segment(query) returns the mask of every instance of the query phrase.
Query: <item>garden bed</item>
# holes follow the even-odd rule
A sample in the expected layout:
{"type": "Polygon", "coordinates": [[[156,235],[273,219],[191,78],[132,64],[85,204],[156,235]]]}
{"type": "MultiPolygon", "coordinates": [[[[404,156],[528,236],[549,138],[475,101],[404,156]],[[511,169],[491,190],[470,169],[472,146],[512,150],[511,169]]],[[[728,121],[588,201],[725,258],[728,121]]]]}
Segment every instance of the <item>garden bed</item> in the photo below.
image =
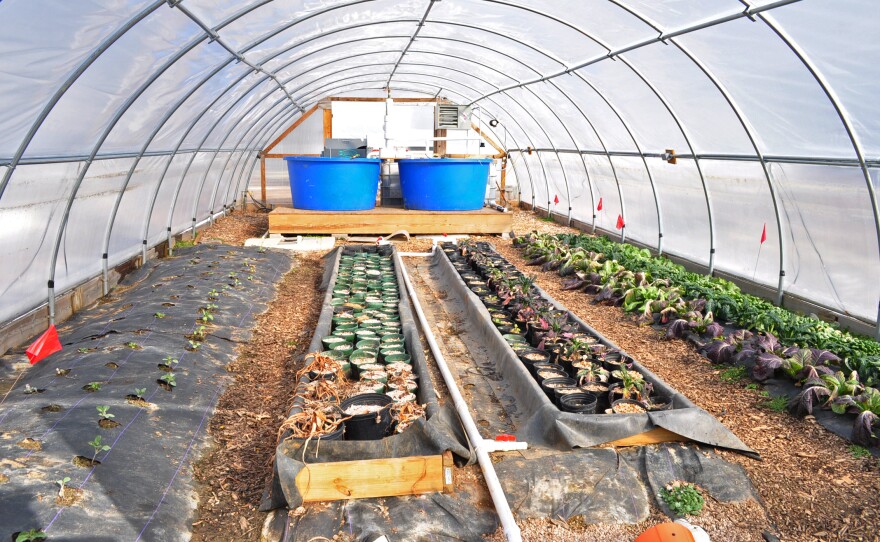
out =
{"type": "Polygon", "coordinates": [[[286,506],[294,509],[302,504],[303,496],[297,485],[297,476],[306,464],[361,460],[437,455],[450,450],[463,462],[472,462],[472,454],[452,410],[439,407],[422,347],[399,269],[400,260],[392,246],[366,247],[347,246],[338,248],[326,259],[325,278],[321,288],[326,290],[323,306],[303,369],[298,373],[297,396],[280,433],[275,462],[275,477],[261,508],[265,510],[286,506]],[[376,292],[387,285],[385,299],[372,299],[373,307],[367,307],[369,297],[353,299],[354,287],[349,279],[352,263],[361,263],[370,258],[366,255],[374,255],[376,292]],[[402,363],[393,361],[403,356],[388,349],[373,351],[366,342],[389,344],[386,338],[370,339],[365,336],[392,327],[388,335],[408,359],[417,388],[407,388],[407,378],[377,374],[402,363]],[[407,401],[410,405],[393,409],[391,403],[406,397],[384,395],[386,381],[416,395],[407,401]],[[322,434],[295,424],[305,416],[331,420],[322,434]],[[352,421],[359,413],[366,423],[368,436],[352,430],[352,421]],[[396,430],[401,411],[409,415],[405,429],[396,430]],[[374,421],[393,422],[387,429],[376,429],[374,421]],[[342,339],[347,334],[355,334],[350,342],[342,339]],[[355,384],[351,379],[360,376],[362,382],[355,384]],[[334,350],[344,351],[346,355],[338,356],[334,350]],[[368,356],[355,361],[350,356],[368,356]],[[360,360],[367,359],[368,364],[360,365],[360,360]],[[365,406],[371,412],[360,412],[365,406]]]}
{"type": "Polygon", "coordinates": [[[5,540],[15,532],[42,528],[51,539],[169,540],[168,532],[188,533],[195,512],[194,485],[188,467],[206,444],[205,425],[229,379],[225,366],[234,359],[236,345],[249,339],[253,318],[273,296],[276,280],[291,267],[288,255],[221,245],[203,245],[177,251],[174,258],[155,260],[129,276],[101,303],[80,313],[58,327],[64,349],[30,368],[21,367],[24,356],[18,352],[2,357],[3,371],[25,371],[0,410],[2,474],[6,483],[0,484],[0,534],[5,540]],[[62,497],[59,482],[67,479],[62,497]],[[30,389],[41,389],[42,393],[25,393],[30,389]],[[102,518],[97,528],[94,518],[102,518]]]}
{"type": "MultiPolygon", "coordinates": [[[[693,441],[748,453],[754,453],[713,417],[695,405],[634,360],[630,364],[653,389],[654,396],[662,396],[673,407],[667,410],[648,411],[651,405],[644,403],[636,407],[648,412],[613,414],[586,414],[561,411],[542,389],[510,344],[510,334],[502,335],[483,301],[464,281],[450,258],[461,261],[457,250],[449,244],[434,254],[434,263],[448,290],[466,302],[468,319],[475,326],[486,345],[491,345],[499,373],[509,382],[518,401],[520,410],[527,413],[527,421],[519,428],[518,437],[531,443],[540,443],[563,448],[599,446],[643,434],[659,428],[693,441]]],[[[539,298],[559,314],[565,314],[566,331],[558,330],[560,343],[571,344],[571,335],[580,334],[592,338],[592,343],[602,345],[604,353],[616,352],[626,359],[626,354],[535,286],[529,284],[517,295],[527,295],[536,302],[539,298]]],[[[484,256],[491,255],[497,265],[503,267],[501,258],[486,244],[468,246],[464,251],[475,250],[484,256]]],[[[504,271],[513,283],[523,276],[517,271],[508,267],[504,271]]],[[[509,303],[517,294],[511,294],[509,303]]]]}
{"type": "Polygon", "coordinates": [[[876,429],[880,428],[880,345],[867,337],[859,337],[813,318],[798,315],[742,292],[733,284],[723,279],[691,273],[666,258],[651,256],[647,250],[584,235],[551,235],[534,233],[517,239],[515,245],[520,247],[530,260],[528,265],[540,265],[544,271],[553,270],[566,279],[562,286],[567,290],[584,291],[595,296],[595,301],[620,306],[626,311],[637,314],[640,322],[662,328],[668,338],[687,338],[698,346],[699,351],[715,363],[744,367],[755,380],[766,384],[769,393],[787,401],[788,408],[795,416],[814,415],[819,422],[833,432],[878,453],[876,429]]]}

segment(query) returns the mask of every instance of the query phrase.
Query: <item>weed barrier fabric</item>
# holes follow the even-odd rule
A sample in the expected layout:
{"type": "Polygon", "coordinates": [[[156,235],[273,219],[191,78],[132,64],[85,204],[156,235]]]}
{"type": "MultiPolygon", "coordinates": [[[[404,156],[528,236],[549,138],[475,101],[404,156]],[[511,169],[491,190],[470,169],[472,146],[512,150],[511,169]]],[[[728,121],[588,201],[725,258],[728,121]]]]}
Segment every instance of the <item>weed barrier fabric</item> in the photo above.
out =
{"type": "MultiPolygon", "coordinates": [[[[646,432],[657,427],[661,427],[699,443],[732,450],[755,456],[757,455],[716,419],[635,361],[634,365],[654,387],[657,393],[673,397],[672,410],[633,414],[594,414],[590,415],[562,412],[550,401],[493,324],[489,313],[477,295],[470,291],[443,251],[435,249],[431,265],[444,289],[464,305],[464,310],[474,331],[493,354],[499,374],[508,382],[519,403],[520,410],[531,414],[517,432],[518,440],[559,449],[569,449],[579,447],[593,447],[646,432]]],[[[601,343],[611,348],[621,350],[572,313],[570,318],[600,339],[601,343]]],[[[539,288],[539,293],[559,310],[567,310],[539,288]]]]}
{"type": "MultiPolygon", "coordinates": [[[[322,351],[321,339],[331,332],[333,309],[330,303],[341,256],[358,252],[378,250],[384,256],[393,255],[399,293],[399,314],[406,347],[419,380],[417,400],[426,406],[426,417],[416,421],[402,433],[371,441],[349,441],[313,440],[308,442],[295,439],[282,440],[276,450],[273,480],[261,505],[261,510],[266,511],[281,507],[296,508],[304,502],[296,484],[296,476],[307,463],[323,463],[356,460],[431,455],[438,455],[448,450],[452,452],[459,464],[470,464],[476,459],[454,410],[448,406],[441,407],[438,403],[420,338],[420,333],[410,309],[410,299],[401,274],[401,262],[393,246],[368,247],[347,246],[334,249],[326,258],[324,279],[321,286],[326,292],[323,306],[308,352],[322,351]]],[[[294,404],[291,414],[298,409],[294,404]]]]}
{"type": "Polygon", "coordinates": [[[238,344],[249,339],[254,315],[261,313],[274,296],[275,285],[291,267],[292,260],[287,253],[220,245],[200,245],[176,251],[174,257],[151,261],[128,276],[100,303],[79,313],[58,327],[63,350],[31,367],[20,369],[24,356],[18,351],[0,358],[0,369],[26,371],[0,410],[0,472],[7,483],[0,483],[0,540],[7,541],[15,531],[43,528],[51,540],[129,541],[188,541],[197,503],[191,465],[209,442],[207,423],[230,376],[225,367],[235,359],[238,344]],[[193,352],[185,335],[191,334],[212,290],[216,290],[214,319],[201,346],[193,352]],[[161,388],[156,380],[165,373],[157,367],[167,355],[179,360],[174,369],[177,386],[171,392],[161,388]],[[84,492],[81,502],[65,506],[55,502],[59,487],[54,481],[69,477],[67,487],[84,492]],[[98,434],[109,449],[97,452],[97,467],[77,467],[71,462],[76,455],[91,459],[94,450],[88,443],[98,434]],[[107,405],[117,428],[99,428],[97,406],[107,405]],[[125,399],[136,388],[145,389],[144,397],[150,404],[132,404],[125,399]],[[39,441],[41,450],[20,446],[26,437],[39,441]],[[91,382],[101,382],[100,390],[89,393],[82,388],[91,382]],[[25,385],[45,390],[41,393],[24,394],[25,385]],[[56,374],[56,369],[69,370],[63,377],[56,374]]]}

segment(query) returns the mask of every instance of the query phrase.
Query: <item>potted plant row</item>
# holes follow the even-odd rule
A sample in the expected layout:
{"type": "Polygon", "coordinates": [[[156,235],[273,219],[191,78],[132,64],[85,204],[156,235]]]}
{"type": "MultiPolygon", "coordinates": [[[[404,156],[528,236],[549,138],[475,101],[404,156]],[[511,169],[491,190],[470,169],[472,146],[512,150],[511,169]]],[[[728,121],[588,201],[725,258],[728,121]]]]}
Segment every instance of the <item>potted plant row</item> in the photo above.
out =
{"type": "Polygon", "coordinates": [[[321,339],[323,350],[306,355],[304,366],[297,374],[298,383],[292,413],[280,430],[279,438],[342,440],[377,440],[402,431],[425,414],[424,406],[418,404],[416,396],[419,376],[414,370],[402,331],[399,310],[399,291],[392,259],[372,250],[351,254],[342,254],[330,302],[333,309],[331,333],[321,339]]]}
{"type": "Polygon", "coordinates": [[[524,274],[498,254],[486,243],[465,242],[458,245],[446,242],[441,248],[468,287],[480,300],[489,312],[493,324],[553,404],[563,411],[583,414],[604,413],[642,413],[652,410],[672,408],[671,398],[653,394],[653,387],[634,366],[630,357],[603,344],[600,338],[578,324],[567,310],[556,309],[535,287],[534,278],[524,274]]]}

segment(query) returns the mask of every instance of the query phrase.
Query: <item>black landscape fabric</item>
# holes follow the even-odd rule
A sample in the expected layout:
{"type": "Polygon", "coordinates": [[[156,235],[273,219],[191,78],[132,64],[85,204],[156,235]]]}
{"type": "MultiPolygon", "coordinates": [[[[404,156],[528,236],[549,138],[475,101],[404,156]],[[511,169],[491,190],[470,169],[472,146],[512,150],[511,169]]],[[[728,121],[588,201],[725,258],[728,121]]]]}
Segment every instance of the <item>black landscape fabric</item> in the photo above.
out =
{"type": "MultiPolygon", "coordinates": [[[[478,335],[486,348],[490,349],[498,372],[510,387],[517,399],[520,410],[531,414],[517,432],[517,439],[535,445],[541,445],[563,449],[578,447],[593,447],[661,427],[699,443],[738,451],[752,455],[756,454],[715,418],[664,382],[636,361],[634,365],[654,387],[656,393],[673,397],[673,409],[643,414],[579,414],[560,411],[547,397],[493,324],[489,313],[477,296],[470,291],[443,251],[435,249],[432,262],[432,271],[449,296],[446,300],[460,303],[467,318],[471,330],[478,335]]],[[[572,319],[598,337],[603,344],[616,349],[620,349],[572,313],[572,319]]],[[[565,309],[539,288],[540,293],[559,309],[565,309]]]]}
{"type": "Polygon", "coordinates": [[[207,423],[226,384],[231,380],[225,366],[235,359],[238,344],[249,339],[254,319],[274,296],[275,285],[292,266],[288,254],[222,245],[201,245],[176,251],[174,257],[153,261],[125,278],[112,293],[94,306],[77,314],[58,327],[63,350],[28,368],[20,350],[0,358],[5,392],[16,371],[26,371],[0,409],[0,472],[5,483],[0,483],[0,539],[9,541],[14,531],[44,529],[51,540],[82,541],[161,541],[188,540],[197,502],[191,466],[208,443],[207,423]],[[188,337],[200,325],[196,320],[210,303],[216,305],[202,345],[192,352],[188,337]],[[66,487],[85,492],[81,501],[69,507],[56,503],[59,486],[56,481],[66,479],[66,487]],[[178,361],[173,369],[177,387],[167,392],[156,380],[166,374],[158,366],[168,356],[178,361]],[[73,464],[75,455],[91,459],[95,450],[89,443],[98,435],[102,440],[96,457],[100,465],[81,467],[73,464]],[[106,429],[99,427],[97,406],[107,406],[118,426],[106,429]],[[125,398],[140,387],[148,404],[133,404],[125,398]],[[82,388],[94,382],[99,390],[88,392],[82,388]],[[44,391],[25,394],[26,386],[44,391]]]}
{"type": "Polygon", "coordinates": [[[326,292],[322,311],[308,352],[322,351],[321,339],[330,333],[334,308],[330,304],[341,255],[364,251],[379,251],[384,255],[393,255],[400,295],[399,308],[402,332],[415,372],[419,377],[418,402],[426,405],[426,419],[418,420],[402,433],[372,441],[349,441],[313,440],[308,442],[291,438],[284,440],[277,446],[273,481],[261,505],[262,511],[283,507],[296,508],[302,504],[302,497],[296,486],[296,477],[306,463],[320,463],[367,459],[432,455],[438,455],[448,450],[452,452],[459,464],[470,463],[476,459],[452,407],[438,404],[424,352],[419,338],[420,334],[410,308],[410,300],[403,281],[400,268],[401,263],[392,245],[376,247],[348,246],[335,248],[325,259],[325,272],[322,287],[326,292]]]}

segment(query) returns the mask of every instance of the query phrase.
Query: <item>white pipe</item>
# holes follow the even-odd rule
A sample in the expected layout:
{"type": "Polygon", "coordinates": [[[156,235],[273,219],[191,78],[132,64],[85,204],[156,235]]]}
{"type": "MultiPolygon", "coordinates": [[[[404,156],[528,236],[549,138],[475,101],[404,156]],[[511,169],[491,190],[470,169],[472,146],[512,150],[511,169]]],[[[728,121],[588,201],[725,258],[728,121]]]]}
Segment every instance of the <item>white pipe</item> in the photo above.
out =
{"type": "Polygon", "coordinates": [[[477,457],[505,535],[508,542],[521,542],[521,532],[516,522],[496,473],[485,442],[472,418],[467,405],[458,388],[456,382],[443,357],[420,305],[406,269],[398,253],[396,263],[401,272],[406,288],[437,366],[445,382],[459,417],[471,442],[474,446],[477,457]]]}

